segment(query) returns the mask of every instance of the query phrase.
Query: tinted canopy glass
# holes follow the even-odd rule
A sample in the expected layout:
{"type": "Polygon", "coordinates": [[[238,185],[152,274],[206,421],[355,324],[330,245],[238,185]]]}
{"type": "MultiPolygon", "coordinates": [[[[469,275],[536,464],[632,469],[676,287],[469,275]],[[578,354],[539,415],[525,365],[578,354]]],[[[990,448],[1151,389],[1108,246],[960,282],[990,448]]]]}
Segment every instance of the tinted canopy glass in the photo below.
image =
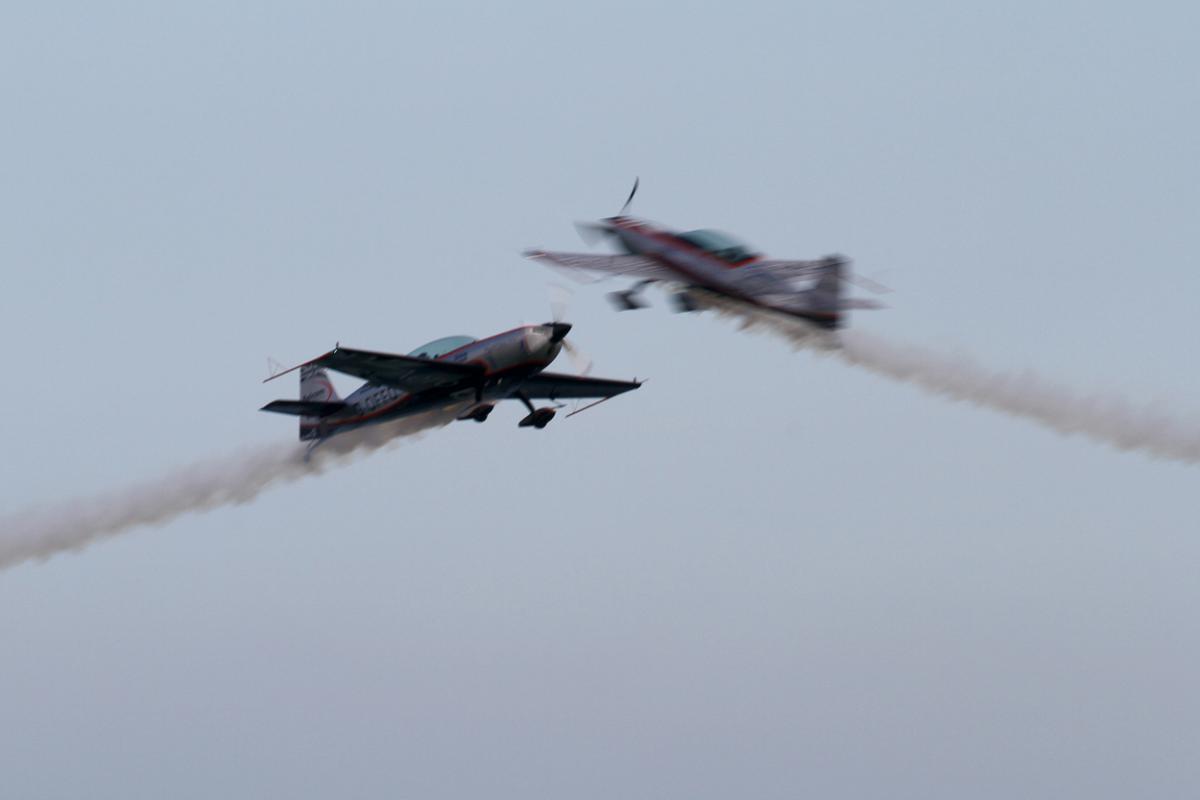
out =
{"type": "Polygon", "coordinates": [[[694,245],[727,262],[736,263],[752,258],[757,255],[750,247],[731,236],[722,232],[710,229],[700,229],[680,234],[680,238],[694,245]]]}
{"type": "Polygon", "coordinates": [[[476,341],[474,337],[464,336],[449,336],[432,341],[410,352],[409,356],[428,358],[436,358],[449,352],[476,341]]]}

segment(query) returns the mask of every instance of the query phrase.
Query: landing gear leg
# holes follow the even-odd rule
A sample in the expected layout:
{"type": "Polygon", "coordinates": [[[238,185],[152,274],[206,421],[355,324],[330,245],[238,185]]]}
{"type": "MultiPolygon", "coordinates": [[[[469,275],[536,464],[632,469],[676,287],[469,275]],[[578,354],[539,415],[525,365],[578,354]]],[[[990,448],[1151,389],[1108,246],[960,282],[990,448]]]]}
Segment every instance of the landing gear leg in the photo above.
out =
{"type": "Polygon", "coordinates": [[[459,421],[468,420],[473,420],[479,423],[485,422],[494,408],[494,404],[479,404],[467,410],[457,418],[459,421]]]}
{"type": "Polygon", "coordinates": [[[514,395],[518,399],[528,408],[530,413],[519,422],[519,427],[534,427],[538,429],[542,429],[552,420],[556,413],[555,409],[551,407],[535,408],[529,398],[522,392],[517,391],[514,395]]]}
{"type": "Polygon", "coordinates": [[[647,307],[647,303],[640,297],[640,291],[655,281],[651,279],[639,281],[639,282],[627,290],[608,293],[607,297],[618,311],[634,310],[647,307]]]}
{"type": "Polygon", "coordinates": [[[678,313],[694,312],[699,308],[693,296],[688,291],[684,290],[676,293],[671,297],[674,305],[674,310],[678,313]]]}

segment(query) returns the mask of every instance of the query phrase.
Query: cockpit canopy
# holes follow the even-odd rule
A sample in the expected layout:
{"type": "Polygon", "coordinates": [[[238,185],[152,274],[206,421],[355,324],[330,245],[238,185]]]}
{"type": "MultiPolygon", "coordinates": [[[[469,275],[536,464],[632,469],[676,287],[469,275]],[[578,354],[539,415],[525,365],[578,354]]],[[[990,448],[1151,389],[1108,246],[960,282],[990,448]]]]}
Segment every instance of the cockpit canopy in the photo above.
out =
{"type": "Polygon", "coordinates": [[[477,339],[467,336],[448,336],[430,342],[410,352],[409,356],[421,358],[436,358],[459,348],[477,341],[477,339]]]}
{"type": "Polygon", "coordinates": [[[697,247],[722,260],[732,264],[740,263],[755,257],[759,255],[748,246],[729,235],[712,229],[699,229],[679,234],[679,238],[697,247]]]}

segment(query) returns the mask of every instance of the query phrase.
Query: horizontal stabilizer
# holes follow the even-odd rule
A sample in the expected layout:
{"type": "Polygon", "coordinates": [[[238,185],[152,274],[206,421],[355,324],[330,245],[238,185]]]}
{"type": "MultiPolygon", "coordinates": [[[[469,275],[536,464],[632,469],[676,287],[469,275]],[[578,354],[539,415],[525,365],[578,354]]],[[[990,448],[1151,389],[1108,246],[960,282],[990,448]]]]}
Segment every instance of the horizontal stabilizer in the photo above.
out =
{"type": "Polygon", "coordinates": [[[345,402],[335,402],[292,400],[274,400],[259,410],[299,416],[322,417],[329,416],[347,407],[345,402]]]}

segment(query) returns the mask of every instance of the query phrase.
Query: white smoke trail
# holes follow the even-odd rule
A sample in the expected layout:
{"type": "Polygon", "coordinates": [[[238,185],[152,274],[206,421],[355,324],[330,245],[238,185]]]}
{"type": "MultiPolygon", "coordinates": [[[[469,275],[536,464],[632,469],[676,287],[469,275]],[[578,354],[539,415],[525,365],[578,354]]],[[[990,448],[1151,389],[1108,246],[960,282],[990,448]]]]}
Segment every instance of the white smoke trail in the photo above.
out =
{"type": "Polygon", "coordinates": [[[965,356],[890,341],[859,331],[844,331],[837,335],[820,331],[801,322],[709,294],[697,296],[706,309],[740,320],[743,329],[760,329],[782,337],[798,349],[824,350],[850,364],[894,380],[910,383],[931,393],[1032,420],[1065,435],[1080,434],[1123,451],[1138,451],[1156,457],[1189,463],[1200,463],[1200,422],[1145,407],[1140,408],[1121,396],[1097,392],[1081,393],[1028,370],[997,372],[965,356]]]}
{"type": "Polygon", "coordinates": [[[1101,393],[1080,393],[1028,370],[1009,372],[990,370],[968,358],[914,346],[891,343],[857,330],[843,333],[841,356],[848,362],[892,379],[908,382],[933,393],[1034,420],[1064,435],[1080,434],[1122,450],[1137,451],[1165,459],[1200,464],[1200,429],[1194,421],[1136,405],[1121,396],[1101,393]]]}
{"type": "Polygon", "coordinates": [[[248,449],[228,457],[200,462],[172,471],[156,479],[121,490],[32,510],[0,519],[0,570],[31,559],[44,559],[63,551],[81,548],[99,539],[115,535],[135,527],[164,523],[182,514],[248,502],[273,484],[293,481],[411,436],[452,422],[458,409],[446,409],[366,428],[330,439],[314,452],[312,460],[305,462],[305,446],[293,443],[248,449]]]}

